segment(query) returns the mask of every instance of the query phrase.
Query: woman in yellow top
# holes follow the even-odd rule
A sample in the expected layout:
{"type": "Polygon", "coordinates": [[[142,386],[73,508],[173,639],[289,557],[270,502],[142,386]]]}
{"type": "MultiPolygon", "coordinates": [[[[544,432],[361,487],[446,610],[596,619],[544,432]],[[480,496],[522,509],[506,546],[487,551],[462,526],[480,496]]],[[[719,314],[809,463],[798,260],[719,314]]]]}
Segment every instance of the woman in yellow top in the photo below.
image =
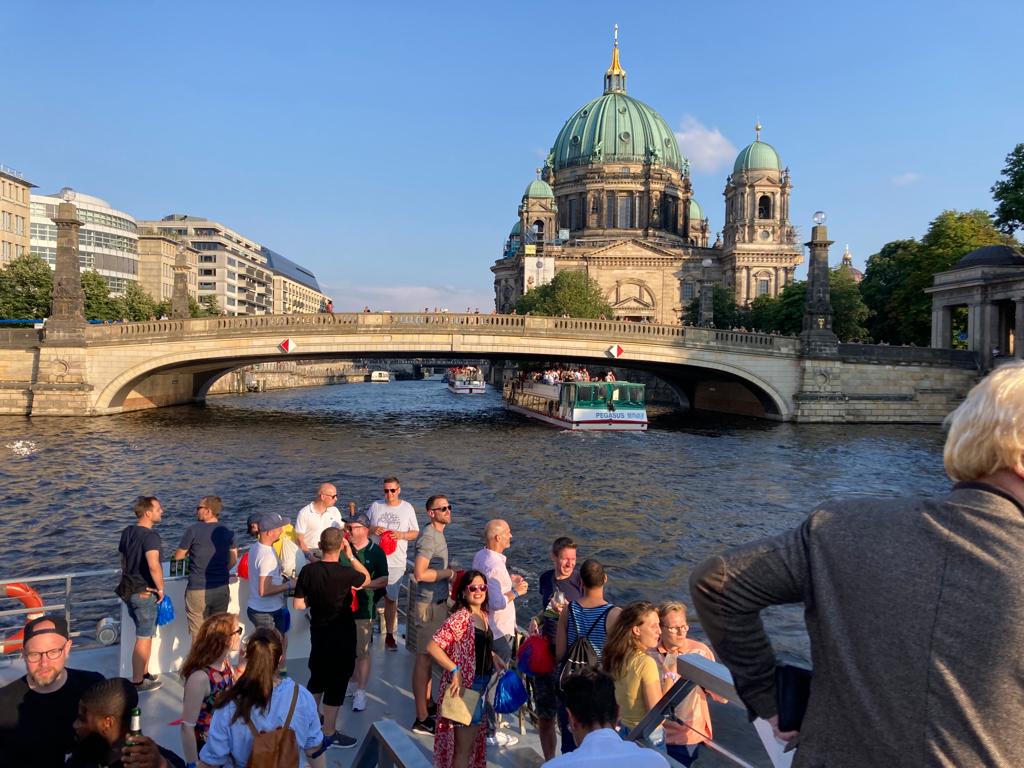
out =
{"type": "Polygon", "coordinates": [[[658,649],[661,633],[659,616],[655,605],[646,601],[637,601],[624,608],[605,643],[603,653],[603,669],[614,678],[616,698],[619,708],[620,731],[624,737],[629,730],[635,728],[647,713],[663,696],[663,685],[657,662],[649,653],[658,649]]]}

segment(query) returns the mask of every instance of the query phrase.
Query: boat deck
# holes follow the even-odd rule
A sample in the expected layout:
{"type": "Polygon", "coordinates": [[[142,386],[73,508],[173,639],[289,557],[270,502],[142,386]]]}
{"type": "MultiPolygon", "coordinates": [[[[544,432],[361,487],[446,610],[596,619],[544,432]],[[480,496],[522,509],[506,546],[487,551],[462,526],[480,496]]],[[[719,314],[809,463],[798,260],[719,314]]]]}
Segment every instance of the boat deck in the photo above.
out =
{"type": "MultiPolygon", "coordinates": [[[[359,739],[359,745],[350,749],[330,749],[327,756],[329,767],[351,767],[372,722],[391,719],[406,730],[414,720],[414,707],[410,684],[414,657],[400,644],[398,652],[385,652],[380,634],[375,634],[372,647],[373,669],[368,690],[367,710],[353,713],[350,699],[346,699],[339,715],[338,730],[359,739]]],[[[180,716],[183,691],[181,681],[172,673],[162,673],[162,688],[142,695],[140,705],[143,717],[143,732],[174,752],[181,753],[180,728],[173,724],[180,716]]],[[[753,766],[771,766],[741,707],[711,703],[716,739],[740,754],[753,766]]],[[[540,765],[543,761],[537,731],[525,717],[525,732],[520,733],[517,716],[505,716],[507,724],[506,732],[518,736],[520,742],[513,747],[488,749],[488,766],[507,768],[527,768],[540,765]]],[[[95,670],[109,677],[118,675],[119,665],[118,647],[72,649],[69,667],[95,670]]],[[[0,686],[5,684],[25,673],[20,657],[6,657],[0,664],[0,686]]],[[[433,737],[407,732],[428,763],[432,762],[433,737]]],[[[289,676],[304,684],[308,681],[308,670],[304,659],[291,658],[288,667],[289,676]]],[[[736,765],[706,748],[695,765],[712,767],[736,765]]]]}

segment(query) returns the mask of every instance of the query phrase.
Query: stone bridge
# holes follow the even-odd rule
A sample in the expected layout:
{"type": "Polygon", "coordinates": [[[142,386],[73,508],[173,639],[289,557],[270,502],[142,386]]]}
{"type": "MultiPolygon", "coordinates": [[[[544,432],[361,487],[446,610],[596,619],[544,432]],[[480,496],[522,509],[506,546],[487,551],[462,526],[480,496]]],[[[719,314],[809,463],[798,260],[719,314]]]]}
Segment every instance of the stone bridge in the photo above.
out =
{"type": "Polygon", "coordinates": [[[690,407],[789,421],[938,422],[956,405],[979,375],[973,353],[839,344],[831,355],[805,356],[798,338],[679,326],[582,319],[496,315],[360,313],[208,318],[87,326],[72,339],[46,330],[0,332],[0,413],[65,416],[102,415],[201,401],[217,377],[249,364],[283,359],[415,358],[558,361],[646,371],[666,381],[690,407]],[[621,347],[621,356],[613,359],[609,347],[621,347]]]}

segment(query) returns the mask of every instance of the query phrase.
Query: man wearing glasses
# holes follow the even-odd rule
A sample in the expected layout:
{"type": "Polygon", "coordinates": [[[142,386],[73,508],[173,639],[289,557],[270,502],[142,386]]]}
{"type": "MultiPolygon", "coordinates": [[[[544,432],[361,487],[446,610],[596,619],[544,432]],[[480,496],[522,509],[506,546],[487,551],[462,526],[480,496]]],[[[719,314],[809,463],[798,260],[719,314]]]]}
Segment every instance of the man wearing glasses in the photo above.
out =
{"type": "Polygon", "coordinates": [[[230,570],[238,559],[233,531],[218,522],[223,503],[219,496],[205,496],[200,500],[196,510],[197,521],[186,529],[172,559],[179,560],[188,557],[188,580],[185,592],[185,610],[190,635],[195,638],[203,621],[214,614],[227,612],[230,598],[229,589],[230,570]]]}
{"type": "Polygon", "coordinates": [[[408,541],[416,541],[419,531],[415,511],[411,504],[400,499],[401,487],[398,479],[392,476],[385,479],[383,484],[384,498],[372,503],[368,511],[370,529],[378,543],[388,552],[388,548],[381,544],[381,536],[389,533],[397,546],[387,555],[389,576],[385,599],[385,613],[386,627],[385,648],[389,651],[397,651],[397,643],[394,636],[397,628],[397,603],[403,579],[406,573],[408,541]]]}
{"type": "Polygon", "coordinates": [[[320,559],[319,542],[322,532],[329,527],[343,529],[342,518],[336,504],[338,495],[335,485],[328,483],[324,483],[318,487],[316,498],[300,510],[296,519],[295,530],[298,540],[298,545],[309,562],[320,559]]]}
{"type": "Polygon", "coordinates": [[[75,734],[73,726],[78,713],[78,703],[83,692],[103,677],[100,673],[66,668],[66,663],[72,644],[64,617],[54,615],[36,618],[25,625],[22,655],[26,670],[26,675],[0,689],[0,764],[48,768],[65,765],[65,756],[73,750],[75,734]]]}

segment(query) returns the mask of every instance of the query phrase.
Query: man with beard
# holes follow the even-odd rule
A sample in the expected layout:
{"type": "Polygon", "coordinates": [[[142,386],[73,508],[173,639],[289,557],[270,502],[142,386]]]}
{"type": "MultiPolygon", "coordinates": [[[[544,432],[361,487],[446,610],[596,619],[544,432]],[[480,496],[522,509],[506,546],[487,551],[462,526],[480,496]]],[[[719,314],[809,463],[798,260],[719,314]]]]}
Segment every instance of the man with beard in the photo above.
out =
{"type": "Polygon", "coordinates": [[[143,735],[133,736],[130,744],[127,737],[130,731],[132,710],[139,705],[137,687],[123,677],[98,681],[83,693],[74,726],[78,742],[67,764],[67,768],[122,768],[127,765],[133,768],[186,768],[184,761],[176,754],[158,745],[151,739],[143,735]]]}
{"type": "Polygon", "coordinates": [[[38,617],[25,625],[22,655],[27,674],[0,689],[0,764],[46,768],[62,766],[74,743],[73,725],[82,693],[94,683],[103,679],[99,673],[65,668],[72,644],[65,619],[59,615],[38,617]]]}

